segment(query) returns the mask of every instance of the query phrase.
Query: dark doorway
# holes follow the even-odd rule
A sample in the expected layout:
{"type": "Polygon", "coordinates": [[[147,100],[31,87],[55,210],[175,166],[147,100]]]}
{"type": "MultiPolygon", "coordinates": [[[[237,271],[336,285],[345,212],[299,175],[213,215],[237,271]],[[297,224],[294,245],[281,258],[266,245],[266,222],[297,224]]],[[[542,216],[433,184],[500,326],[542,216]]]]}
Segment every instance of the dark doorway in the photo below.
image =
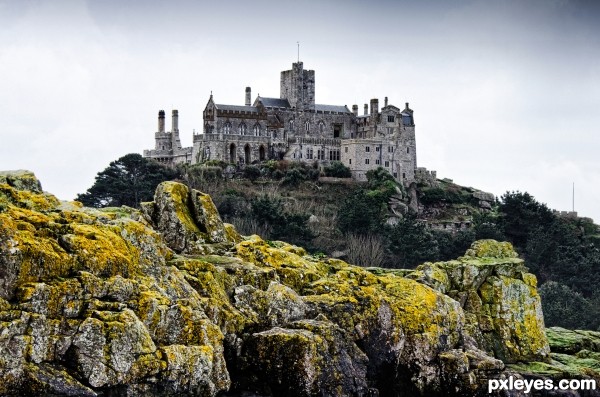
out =
{"type": "Polygon", "coordinates": [[[236,148],[235,144],[231,143],[229,153],[230,163],[235,164],[236,162],[236,148]]]}
{"type": "Polygon", "coordinates": [[[251,150],[249,144],[246,144],[244,148],[245,160],[245,164],[250,164],[251,162],[251,150]]]}
{"type": "Polygon", "coordinates": [[[340,124],[334,124],[333,128],[334,130],[334,138],[340,138],[342,130],[342,125],[340,124]]]}
{"type": "Polygon", "coordinates": [[[259,148],[259,159],[260,161],[264,161],[266,156],[265,155],[265,149],[263,145],[262,144],[259,148]]]}

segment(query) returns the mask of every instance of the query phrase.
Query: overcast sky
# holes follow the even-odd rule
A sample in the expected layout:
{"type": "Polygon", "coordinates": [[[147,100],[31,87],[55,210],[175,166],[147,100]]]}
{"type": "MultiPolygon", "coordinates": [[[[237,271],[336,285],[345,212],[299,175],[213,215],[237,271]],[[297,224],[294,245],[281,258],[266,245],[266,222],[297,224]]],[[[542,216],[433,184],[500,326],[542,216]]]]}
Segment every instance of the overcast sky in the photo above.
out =
{"type": "Polygon", "coordinates": [[[96,174],[121,155],[153,148],[158,109],[179,109],[182,144],[191,147],[193,130],[201,131],[203,110],[212,89],[216,102],[243,105],[245,86],[251,86],[253,96],[279,96],[279,72],[290,68],[297,57],[296,41],[300,42],[300,57],[306,68],[316,70],[316,103],[350,106],[367,104],[371,98],[388,96],[390,103],[402,108],[407,101],[415,112],[418,165],[439,172],[437,176],[499,195],[509,190],[527,191],[554,209],[571,210],[572,183],[575,187],[575,207],[581,215],[600,219],[600,1],[584,0],[330,1],[184,1],[0,0],[0,169],[32,169],[41,180],[45,189],[63,199],[71,199],[91,186],[96,174]]]}

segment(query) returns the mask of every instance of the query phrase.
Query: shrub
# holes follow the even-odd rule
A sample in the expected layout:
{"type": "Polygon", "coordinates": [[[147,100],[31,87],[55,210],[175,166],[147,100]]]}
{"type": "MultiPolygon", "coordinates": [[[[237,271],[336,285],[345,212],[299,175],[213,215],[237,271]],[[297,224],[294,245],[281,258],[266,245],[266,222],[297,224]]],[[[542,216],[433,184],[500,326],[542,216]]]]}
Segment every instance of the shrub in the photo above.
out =
{"type": "Polygon", "coordinates": [[[342,163],[338,161],[333,161],[332,163],[324,168],[325,175],[329,177],[347,178],[351,178],[351,170],[342,163]]]}
{"type": "Polygon", "coordinates": [[[260,177],[261,173],[260,169],[256,166],[252,165],[247,165],[244,169],[243,173],[244,177],[252,181],[254,181],[260,177]]]}

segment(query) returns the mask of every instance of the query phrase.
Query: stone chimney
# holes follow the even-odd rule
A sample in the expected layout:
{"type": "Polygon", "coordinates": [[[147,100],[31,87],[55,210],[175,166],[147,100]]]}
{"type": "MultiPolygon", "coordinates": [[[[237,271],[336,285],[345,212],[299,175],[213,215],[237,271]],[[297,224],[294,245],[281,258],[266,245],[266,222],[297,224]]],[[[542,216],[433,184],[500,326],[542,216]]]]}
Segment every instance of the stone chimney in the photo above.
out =
{"type": "Polygon", "coordinates": [[[388,99],[387,95],[384,99],[384,107],[387,107],[388,105],[388,99]]]}
{"type": "Polygon", "coordinates": [[[409,110],[409,103],[407,102],[404,104],[406,105],[405,110],[409,110]]]}
{"type": "Polygon", "coordinates": [[[172,110],[172,132],[178,132],[178,110],[172,110]]]}
{"type": "Polygon", "coordinates": [[[358,105],[356,104],[355,103],[352,107],[353,114],[356,116],[358,116],[358,105]]]}
{"type": "Polygon", "coordinates": [[[368,104],[364,104],[364,115],[368,115],[368,104]]]}
{"type": "Polygon", "coordinates": [[[247,106],[251,106],[251,87],[246,87],[245,92],[245,105],[247,106]]]}
{"type": "Polygon", "coordinates": [[[372,98],[370,102],[371,106],[371,117],[374,118],[378,115],[378,109],[379,111],[378,104],[378,99],[376,98],[373,99],[372,98]]]}
{"type": "Polygon", "coordinates": [[[160,110],[158,114],[158,132],[160,133],[164,133],[165,131],[165,114],[164,110],[160,110]]]}

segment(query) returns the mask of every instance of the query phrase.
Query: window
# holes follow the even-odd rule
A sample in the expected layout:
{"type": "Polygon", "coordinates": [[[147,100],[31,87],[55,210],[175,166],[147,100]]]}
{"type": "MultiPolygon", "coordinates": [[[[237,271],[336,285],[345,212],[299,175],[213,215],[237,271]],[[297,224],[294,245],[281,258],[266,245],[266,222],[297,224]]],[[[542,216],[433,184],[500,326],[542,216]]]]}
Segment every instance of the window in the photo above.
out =
{"type": "Polygon", "coordinates": [[[392,122],[393,123],[395,119],[393,115],[388,115],[387,118],[388,122],[392,122]]]}
{"type": "Polygon", "coordinates": [[[345,153],[348,153],[348,147],[345,147],[345,153]]]}
{"type": "Polygon", "coordinates": [[[389,161],[385,161],[384,165],[386,165],[384,166],[389,168],[389,161]]]}
{"type": "Polygon", "coordinates": [[[310,124],[307,120],[305,123],[305,130],[308,134],[310,130],[310,124]]]}
{"type": "Polygon", "coordinates": [[[393,173],[394,178],[397,178],[397,173],[393,173]]]}
{"type": "Polygon", "coordinates": [[[407,153],[410,153],[410,149],[411,148],[407,147],[407,153]]]}
{"type": "Polygon", "coordinates": [[[393,152],[394,150],[393,146],[388,146],[388,152],[393,152]]]}
{"type": "Polygon", "coordinates": [[[349,164],[352,164],[352,159],[349,159],[349,164]]]}
{"type": "Polygon", "coordinates": [[[378,159],[376,159],[375,162],[376,165],[379,165],[380,164],[380,160],[378,159]]]}
{"type": "Polygon", "coordinates": [[[253,130],[255,136],[259,136],[260,134],[260,126],[259,124],[255,124],[253,130]]]}
{"type": "Polygon", "coordinates": [[[376,152],[379,152],[380,151],[380,147],[378,146],[376,146],[376,152]]]}
{"type": "Polygon", "coordinates": [[[367,166],[370,162],[370,160],[369,159],[365,159],[365,164],[367,164],[367,166]]]}
{"type": "Polygon", "coordinates": [[[370,146],[366,146],[365,149],[366,152],[370,152],[370,146]]]}
{"type": "Polygon", "coordinates": [[[309,159],[313,159],[313,150],[312,148],[308,148],[306,152],[306,158],[309,159]]]}
{"type": "Polygon", "coordinates": [[[406,174],[404,173],[402,173],[402,178],[405,179],[406,178],[406,174]]]}
{"type": "Polygon", "coordinates": [[[225,122],[224,129],[224,133],[227,134],[231,133],[231,125],[228,121],[226,124],[225,122]]]}
{"type": "Polygon", "coordinates": [[[246,124],[242,123],[239,126],[239,131],[241,135],[246,135],[247,133],[247,128],[246,124]]]}
{"type": "Polygon", "coordinates": [[[290,120],[289,123],[289,128],[290,130],[294,130],[294,120],[290,120]]]}

